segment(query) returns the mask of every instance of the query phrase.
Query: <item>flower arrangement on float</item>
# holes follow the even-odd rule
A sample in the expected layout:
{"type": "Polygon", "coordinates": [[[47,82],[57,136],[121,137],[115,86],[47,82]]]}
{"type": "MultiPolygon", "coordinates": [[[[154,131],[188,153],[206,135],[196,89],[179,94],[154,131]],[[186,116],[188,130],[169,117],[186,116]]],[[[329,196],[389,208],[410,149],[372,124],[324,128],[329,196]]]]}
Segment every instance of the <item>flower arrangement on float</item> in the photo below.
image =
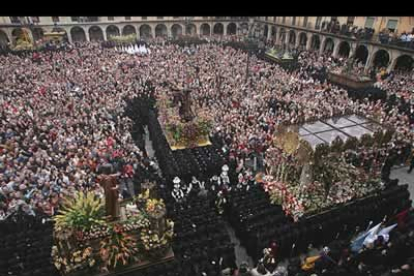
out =
{"type": "Polygon", "coordinates": [[[143,193],[137,196],[136,201],[139,205],[132,210],[128,204],[126,210],[126,219],[112,222],[106,221],[103,202],[98,196],[91,192],[78,192],[64,199],[58,215],[55,216],[54,242],[52,257],[56,268],[65,275],[71,275],[79,272],[92,274],[98,272],[107,271],[126,266],[138,261],[150,258],[158,258],[164,256],[171,243],[174,229],[174,222],[164,219],[165,211],[165,205],[162,199],[151,198],[148,189],[143,193]]]}
{"type": "Polygon", "coordinates": [[[209,134],[213,125],[213,118],[206,110],[202,109],[197,110],[197,113],[194,119],[188,122],[182,120],[179,115],[179,109],[177,106],[173,106],[172,102],[167,95],[162,95],[157,98],[158,119],[163,129],[169,145],[174,148],[189,148],[209,143],[209,134]]]}
{"type": "Polygon", "coordinates": [[[362,136],[360,140],[351,138],[344,143],[340,138],[335,139],[330,145],[320,144],[313,150],[307,142],[303,140],[294,139],[293,135],[291,130],[281,129],[274,141],[274,145],[267,150],[266,154],[267,174],[264,178],[263,187],[270,197],[271,202],[282,206],[285,212],[296,220],[301,216],[353,200],[367,195],[383,187],[380,175],[381,168],[380,164],[384,161],[385,156],[377,156],[379,160],[366,167],[356,167],[348,157],[349,151],[358,151],[360,147],[368,147],[377,152],[386,152],[384,146],[389,141],[382,138],[386,136],[390,139],[390,135],[385,135],[374,133],[374,137],[383,137],[378,140],[366,135],[362,136]]]}

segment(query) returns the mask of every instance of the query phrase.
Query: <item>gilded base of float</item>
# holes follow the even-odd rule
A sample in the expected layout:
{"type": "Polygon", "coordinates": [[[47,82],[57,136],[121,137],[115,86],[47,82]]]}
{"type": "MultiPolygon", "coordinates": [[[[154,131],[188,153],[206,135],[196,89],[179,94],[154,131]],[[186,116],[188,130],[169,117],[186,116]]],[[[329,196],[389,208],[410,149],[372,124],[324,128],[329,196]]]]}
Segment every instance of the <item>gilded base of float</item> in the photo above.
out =
{"type": "Polygon", "coordinates": [[[195,140],[190,142],[186,141],[181,142],[177,143],[170,132],[164,129],[163,131],[167,141],[172,151],[187,149],[192,148],[209,146],[212,145],[211,141],[210,141],[208,136],[200,136],[195,139],[195,140]]]}
{"type": "Polygon", "coordinates": [[[328,74],[328,78],[332,83],[347,87],[354,89],[361,89],[365,88],[372,87],[374,83],[373,81],[367,78],[368,79],[359,79],[353,76],[348,75],[348,74],[336,72],[329,72],[328,74]]]}

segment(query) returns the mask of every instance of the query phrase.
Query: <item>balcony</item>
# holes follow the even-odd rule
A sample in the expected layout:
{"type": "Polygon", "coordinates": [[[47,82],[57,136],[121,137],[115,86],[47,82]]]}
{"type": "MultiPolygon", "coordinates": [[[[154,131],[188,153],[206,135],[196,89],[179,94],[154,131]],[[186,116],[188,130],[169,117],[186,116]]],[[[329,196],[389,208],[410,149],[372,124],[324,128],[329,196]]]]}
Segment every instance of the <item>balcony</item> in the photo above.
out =
{"type": "Polygon", "coordinates": [[[359,28],[355,26],[342,25],[342,26],[337,25],[333,26],[328,23],[330,22],[324,22],[320,25],[316,25],[312,27],[312,23],[309,22],[306,27],[298,26],[294,26],[289,24],[283,23],[277,23],[269,21],[259,20],[265,23],[276,25],[282,27],[288,28],[319,33],[325,35],[333,35],[343,39],[348,39],[380,45],[381,45],[403,51],[414,51],[414,40],[409,42],[401,40],[399,36],[397,37],[391,37],[390,35],[381,33],[377,34],[375,33],[374,29],[366,28],[359,28]]]}

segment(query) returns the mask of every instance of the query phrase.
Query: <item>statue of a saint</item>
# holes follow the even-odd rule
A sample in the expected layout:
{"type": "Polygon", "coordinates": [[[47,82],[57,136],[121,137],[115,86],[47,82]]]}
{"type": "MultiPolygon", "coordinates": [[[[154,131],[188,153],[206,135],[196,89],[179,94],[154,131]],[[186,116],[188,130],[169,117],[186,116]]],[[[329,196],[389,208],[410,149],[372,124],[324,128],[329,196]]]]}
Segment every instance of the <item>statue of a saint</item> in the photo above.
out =
{"type": "Polygon", "coordinates": [[[179,107],[179,114],[181,119],[187,122],[192,121],[195,116],[194,113],[191,108],[192,104],[191,94],[191,90],[187,89],[185,89],[176,93],[176,100],[178,101],[179,107]]]}
{"type": "Polygon", "coordinates": [[[117,175],[112,173],[112,164],[106,164],[101,167],[102,174],[98,177],[99,183],[104,189],[105,195],[105,199],[106,215],[109,216],[109,220],[115,220],[119,219],[120,212],[119,195],[119,188],[117,180],[117,175]]]}

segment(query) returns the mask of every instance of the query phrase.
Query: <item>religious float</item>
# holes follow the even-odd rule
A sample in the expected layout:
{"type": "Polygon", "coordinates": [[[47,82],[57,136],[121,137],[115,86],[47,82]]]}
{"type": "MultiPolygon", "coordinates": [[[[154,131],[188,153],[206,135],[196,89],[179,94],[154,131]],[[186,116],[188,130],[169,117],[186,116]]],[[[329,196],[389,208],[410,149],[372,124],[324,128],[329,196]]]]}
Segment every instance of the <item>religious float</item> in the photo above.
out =
{"type": "Polygon", "coordinates": [[[200,109],[195,112],[192,107],[191,90],[186,89],[175,91],[173,102],[166,96],[162,96],[157,99],[158,117],[161,127],[170,147],[172,151],[183,149],[208,146],[212,144],[209,139],[209,135],[212,125],[212,118],[205,110],[200,109]]]}
{"type": "Polygon", "coordinates": [[[279,49],[272,47],[274,48],[272,48],[265,52],[265,58],[270,61],[272,61],[280,65],[287,65],[293,63],[294,59],[291,53],[288,51],[284,49],[279,49]]]}
{"type": "Polygon", "coordinates": [[[166,209],[163,200],[158,198],[154,191],[154,184],[146,183],[143,187],[143,192],[129,202],[121,202],[121,207],[117,206],[117,191],[110,188],[105,188],[105,201],[93,192],[85,192],[79,191],[71,195],[67,195],[64,199],[58,214],[54,218],[55,223],[54,230],[54,245],[52,251],[52,255],[56,268],[64,275],[76,276],[87,275],[116,275],[139,270],[143,268],[172,260],[174,256],[171,246],[174,222],[165,219],[166,209]]]}
{"type": "Polygon", "coordinates": [[[374,83],[368,76],[364,75],[359,75],[352,71],[351,69],[353,65],[352,58],[347,63],[346,67],[339,70],[333,70],[328,72],[328,77],[329,81],[335,84],[357,90],[372,87],[374,83]]]}
{"type": "MultiPolygon", "coordinates": [[[[312,133],[311,127],[317,124],[329,126],[329,122],[334,125],[331,119],[307,125],[309,132],[302,126],[295,125],[291,126],[281,125],[277,128],[274,136],[273,145],[266,153],[267,157],[267,163],[266,174],[263,178],[263,188],[269,193],[271,202],[282,206],[286,214],[291,216],[296,221],[300,218],[332,208],[336,205],[351,201],[368,195],[383,188],[381,180],[381,170],[387,154],[387,147],[393,136],[394,131],[390,129],[384,130],[378,125],[370,131],[365,128],[366,133],[357,138],[346,134],[346,127],[331,130],[329,134],[330,142],[324,141],[318,137],[327,137],[329,130],[323,129],[315,130],[316,134],[312,133]],[[363,156],[362,163],[358,157],[363,156]],[[317,138],[320,142],[314,142],[317,138]]],[[[370,122],[348,127],[354,128],[358,131],[363,125],[374,124],[370,122]]]]}

